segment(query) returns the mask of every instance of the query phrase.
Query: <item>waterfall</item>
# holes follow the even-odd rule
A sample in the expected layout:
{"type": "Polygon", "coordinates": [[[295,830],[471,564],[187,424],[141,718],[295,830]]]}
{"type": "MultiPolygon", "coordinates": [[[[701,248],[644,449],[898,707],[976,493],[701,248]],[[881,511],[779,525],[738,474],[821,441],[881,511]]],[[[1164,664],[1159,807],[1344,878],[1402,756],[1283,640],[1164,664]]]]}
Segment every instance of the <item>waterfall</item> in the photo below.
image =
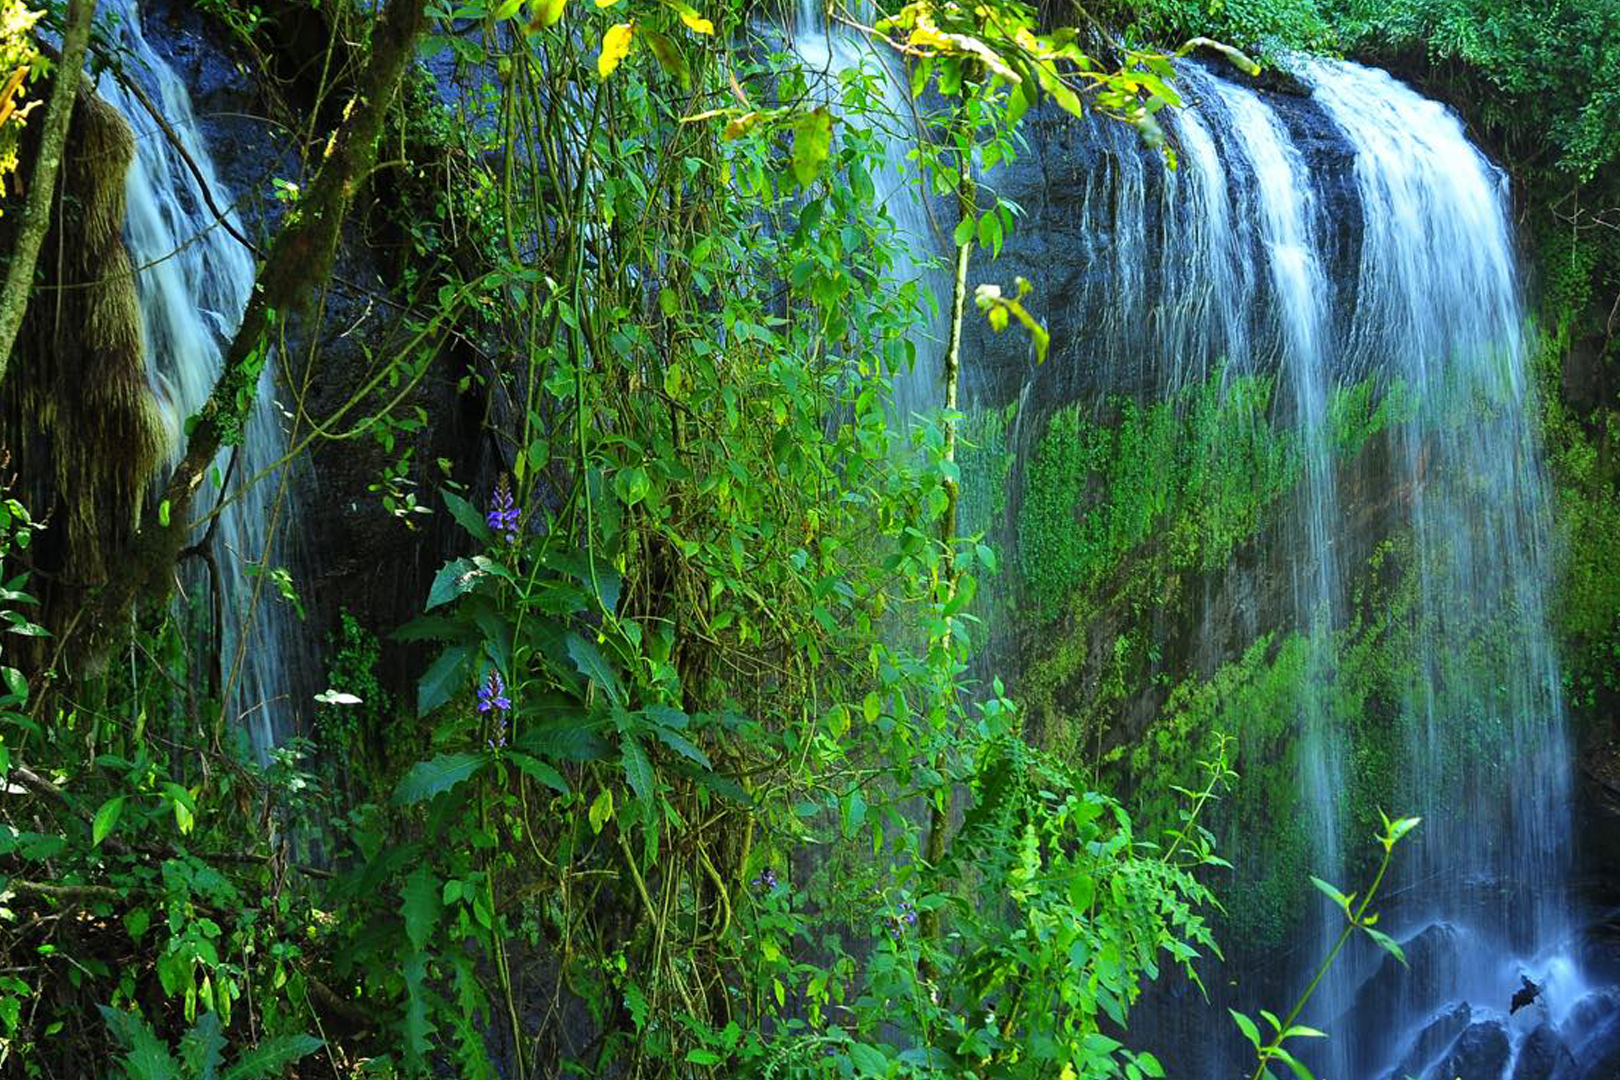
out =
{"type": "MultiPolygon", "coordinates": [[[[203,406],[221,370],[222,356],[238,326],[255,278],[254,256],[232,234],[245,235],[230,194],[218,179],[184,83],[145,38],[135,0],[102,0],[102,28],[120,49],[125,79],[136,80],[172,128],[185,153],[172,146],[156,121],[110,70],[101,75],[96,90],[123,113],[136,133],[137,154],[127,180],[126,244],[133,264],[143,319],[149,377],[171,429],[176,464],[185,447],[184,423],[203,406]],[[210,207],[209,199],[226,214],[222,223],[210,207]]],[[[285,540],[290,500],[279,493],[281,472],[245,487],[244,482],[276,466],[287,445],[274,404],[273,363],[267,365],[233,466],[229,448],[216,461],[217,476],[200,490],[193,509],[199,518],[214,510],[224,481],[231,499],[219,515],[210,546],[217,569],[223,640],[216,643],[231,712],[246,728],[252,745],[261,756],[292,732],[291,657],[298,639],[291,605],[282,601],[269,573],[288,566],[285,540]]],[[[187,560],[183,603],[206,623],[214,599],[209,575],[198,560],[187,560]]],[[[206,635],[192,635],[193,644],[207,646],[206,635]]],[[[193,653],[194,670],[203,670],[203,658],[193,653]]],[[[208,526],[196,529],[193,540],[202,540],[208,526]]]]}
{"type": "MultiPolygon", "coordinates": [[[[1292,635],[1297,668],[1288,699],[1264,699],[1294,734],[1286,749],[1296,802],[1274,810],[1308,837],[1292,876],[1314,873],[1352,891],[1374,845],[1374,801],[1392,814],[1422,815],[1423,827],[1399,849],[1380,927],[1408,944],[1409,974],[1364,940],[1345,953],[1301,1019],[1334,1035],[1308,1059],[1319,1077],[1384,1080],[1398,1067],[1428,1080],[1461,1030],[1512,1055],[1541,1019],[1576,1046],[1585,984],[1574,952],[1569,873],[1572,769],[1545,598],[1552,588],[1550,496],[1535,433],[1536,406],[1505,176],[1467,141],[1458,117],[1385,74],[1342,61],[1301,60],[1292,92],[1260,91],[1190,62],[1178,70],[1186,107],[1165,118],[1178,163],[1171,171],[1119,123],[1037,127],[1043,159],[1022,191],[1045,203],[1022,243],[1055,344],[1045,369],[1028,365],[983,333],[966,369],[991,405],[1019,402],[1012,499],[1039,497],[1030,463],[1044,418],[1077,406],[1102,426],[1115,422],[1123,398],[1142,411],[1207,384],[1219,399],[1252,375],[1269,381],[1268,414],[1290,481],[1258,534],[1252,564],[1208,568],[1189,628],[1146,615],[1153,659],[1177,649],[1193,677],[1236,662],[1261,634],[1292,635]],[[1386,681],[1374,693],[1346,682],[1383,618],[1386,681]],[[1554,986],[1546,1011],[1507,1013],[1522,974],[1554,986]],[[1368,790],[1372,759],[1388,760],[1385,790],[1368,790]],[[1358,400],[1380,418],[1357,427],[1358,400]],[[1398,589],[1378,576],[1400,566],[1398,589]]],[[[1189,1018],[1143,1025],[1174,1030],[1160,1049],[1213,1077],[1245,1049],[1223,1008],[1284,1011],[1344,924],[1337,910],[1306,888],[1311,915],[1286,947],[1278,999],[1255,1000],[1241,985],[1211,1010],[1178,999],[1189,1018]]],[[[1099,502],[1095,443],[1079,443],[1076,504],[1041,520],[1073,523],[1074,546],[1040,557],[1074,559],[1118,538],[1121,519],[1088,517],[1099,502]]],[[[1141,484],[1149,501],[1167,466],[1143,459],[1141,484]]],[[[1282,860],[1280,851],[1236,852],[1251,864],[1282,860]]],[[[997,280],[1013,272],[981,263],[972,280],[997,280]]],[[[1237,732],[1257,717],[1228,717],[1237,732]]],[[[1175,456],[1210,452],[1179,444],[1175,456]]]]}

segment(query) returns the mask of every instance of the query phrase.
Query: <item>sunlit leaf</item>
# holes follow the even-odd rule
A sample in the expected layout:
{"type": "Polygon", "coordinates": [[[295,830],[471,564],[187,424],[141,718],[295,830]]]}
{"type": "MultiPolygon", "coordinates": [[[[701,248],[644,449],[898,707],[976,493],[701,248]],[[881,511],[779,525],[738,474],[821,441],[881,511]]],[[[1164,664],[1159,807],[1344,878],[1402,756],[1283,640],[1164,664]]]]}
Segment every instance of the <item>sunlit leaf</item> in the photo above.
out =
{"type": "Polygon", "coordinates": [[[830,152],[832,117],[824,107],[820,107],[801,115],[794,124],[792,163],[794,175],[801,186],[808,187],[818,175],[830,152]]]}
{"type": "Polygon", "coordinates": [[[92,846],[99,846],[102,842],[116,827],[125,803],[125,796],[116,796],[105,801],[98,809],[94,816],[92,824],[92,846]]]}
{"type": "Polygon", "coordinates": [[[1244,1035],[1257,1049],[1261,1043],[1259,1031],[1252,1020],[1242,1013],[1229,1008],[1229,1012],[1244,1035]]]}
{"type": "Polygon", "coordinates": [[[632,21],[614,25],[604,33],[597,63],[598,75],[604,79],[608,78],[629,53],[635,32],[635,25],[632,21]]]}

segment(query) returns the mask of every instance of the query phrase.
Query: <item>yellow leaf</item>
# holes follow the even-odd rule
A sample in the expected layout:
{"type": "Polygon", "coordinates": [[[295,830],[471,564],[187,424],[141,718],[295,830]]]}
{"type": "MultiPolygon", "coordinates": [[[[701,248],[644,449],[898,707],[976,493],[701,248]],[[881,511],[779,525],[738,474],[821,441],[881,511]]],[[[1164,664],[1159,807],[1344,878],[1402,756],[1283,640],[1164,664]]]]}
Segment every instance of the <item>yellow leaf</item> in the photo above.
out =
{"type": "Polygon", "coordinates": [[[924,24],[916,27],[910,34],[907,41],[908,47],[927,47],[949,52],[954,50],[950,36],[940,31],[932,25],[924,24]]]}
{"type": "Polygon", "coordinates": [[[599,76],[604,79],[608,78],[628,54],[633,40],[634,22],[615,24],[604,33],[597,63],[599,76]]]}
{"type": "Polygon", "coordinates": [[[594,0],[597,8],[604,9],[612,7],[622,0],[594,0]]]}
{"type": "Polygon", "coordinates": [[[521,6],[523,0],[505,0],[496,7],[492,15],[493,20],[500,21],[512,18],[517,12],[521,6]]]}
{"type": "Polygon", "coordinates": [[[733,140],[741,137],[746,134],[764,118],[757,112],[747,112],[730,120],[722,134],[723,140],[733,140]]]}
{"type": "Polygon", "coordinates": [[[531,0],[530,11],[531,16],[530,25],[531,30],[553,26],[562,18],[567,0],[531,0]]]}
{"type": "Polygon", "coordinates": [[[714,34],[714,27],[711,21],[688,9],[680,11],[680,17],[683,23],[695,33],[710,35],[714,34]]]}

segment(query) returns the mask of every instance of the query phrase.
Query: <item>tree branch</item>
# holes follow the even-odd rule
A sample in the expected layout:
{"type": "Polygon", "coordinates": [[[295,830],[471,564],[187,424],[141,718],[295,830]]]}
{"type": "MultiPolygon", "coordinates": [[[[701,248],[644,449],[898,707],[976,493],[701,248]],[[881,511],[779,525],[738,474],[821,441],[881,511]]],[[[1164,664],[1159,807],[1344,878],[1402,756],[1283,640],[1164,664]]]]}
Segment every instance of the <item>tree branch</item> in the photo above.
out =
{"type": "Polygon", "coordinates": [[[253,293],[208,401],[195,417],[185,454],[161,496],[168,509],[144,524],[126,552],[122,568],[98,599],[96,625],[114,626],[140,595],[165,598],[172,584],[172,569],[189,531],[189,509],[220,449],[240,439],[277,326],[287,316],[306,312],[316,289],[331,276],[342,225],[359,188],[372,169],[380,132],[425,21],[425,0],[395,0],[386,7],[372,35],[372,52],[341,125],[329,139],[317,174],[273,244],[255,282],[253,293]]]}

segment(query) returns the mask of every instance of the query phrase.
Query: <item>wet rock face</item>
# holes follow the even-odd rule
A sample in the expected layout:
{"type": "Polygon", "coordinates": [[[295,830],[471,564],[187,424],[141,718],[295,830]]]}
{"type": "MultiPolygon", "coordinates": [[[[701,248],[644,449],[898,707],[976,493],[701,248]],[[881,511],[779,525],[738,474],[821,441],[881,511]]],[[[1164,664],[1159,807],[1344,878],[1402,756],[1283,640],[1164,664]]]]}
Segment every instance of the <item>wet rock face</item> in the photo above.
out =
{"type": "MultiPolygon", "coordinates": [[[[1395,1068],[1386,1076],[1386,1080],[1404,1080],[1407,1076],[1420,1076],[1424,1067],[1454,1042],[1470,1023],[1472,1010],[1467,1002],[1459,1002],[1432,1019],[1407,1046],[1395,1068]]],[[[1543,1076],[1533,1080],[1546,1080],[1543,1076]]]]}
{"type": "MultiPolygon", "coordinates": [[[[1188,231],[1196,222],[1176,226],[1164,209],[1184,197],[1176,187],[1190,181],[1168,175],[1160,158],[1126,125],[1100,118],[1081,123],[1046,101],[1025,119],[1026,143],[1015,162],[986,173],[985,184],[1023,210],[998,258],[976,247],[968,281],[997,283],[1010,295],[1016,277],[1027,277],[1035,288],[1025,303],[1051,332],[1052,350],[1044,364],[1036,363],[1026,334],[991,332],[984,318],[969,307],[963,341],[969,391],[978,403],[1000,406],[1016,397],[1027,380],[1038,403],[1054,406],[1102,392],[1153,396],[1168,382],[1174,365],[1212,362],[1217,358],[1177,355],[1186,344],[1165,328],[1176,320],[1165,284],[1200,253],[1188,231]]],[[[1199,112],[1218,146],[1234,215],[1253,212],[1245,201],[1254,184],[1251,165],[1229,135],[1219,104],[1198,100],[1218,78],[1243,84],[1274,111],[1310,179],[1320,234],[1316,239],[1331,290],[1328,309],[1341,316],[1353,311],[1363,227],[1353,148],[1305,86],[1290,77],[1284,85],[1260,85],[1219,64],[1203,66],[1178,87],[1189,107],[1199,112]]],[[[936,200],[933,211],[944,232],[942,251],[956,213],[948,201],[936,200]]],[[[1174,119],[1165,128],[1172,149],[1181,140],[1174,119]]]]}
{"type": "Polygon", "coordinates": [[[1511,1053],[1511,1044],[1504,1023],[1496,1020],[1475,1022],[1464,1030],[1441,1060],[1428,1074],[1429,1080],[1500,1080],[1511,1053]]]}
{"type": "MultiPolygon", "coordinates": [[[[1401,943],[1407,962],[1404,966],[1387,954],[1376,971],[1357,991],[1347,1023],[1352,1024],[1356,1046],[1376,1046],[1389,1037],[1390,1032],[1402,1030],[1414,1017],[1433,1013],[1448,997],[1461,976],[1461,932],[1448,922],[1430,925],[1401,943]]],[[[1448,1074],[1445,1080],[1455,1080],[1448,1074]]]]}
{"type": "Polygon", "coordinates": [[[1512,1075],[1512,1080],[1548,1080],[1555,1075],[1563,1075],[1574,1065],[1574,1059],[1559,1033],[1548,1023],[1544,1021],[1533,1030],[1522,1042],[1512,1075]]]}

